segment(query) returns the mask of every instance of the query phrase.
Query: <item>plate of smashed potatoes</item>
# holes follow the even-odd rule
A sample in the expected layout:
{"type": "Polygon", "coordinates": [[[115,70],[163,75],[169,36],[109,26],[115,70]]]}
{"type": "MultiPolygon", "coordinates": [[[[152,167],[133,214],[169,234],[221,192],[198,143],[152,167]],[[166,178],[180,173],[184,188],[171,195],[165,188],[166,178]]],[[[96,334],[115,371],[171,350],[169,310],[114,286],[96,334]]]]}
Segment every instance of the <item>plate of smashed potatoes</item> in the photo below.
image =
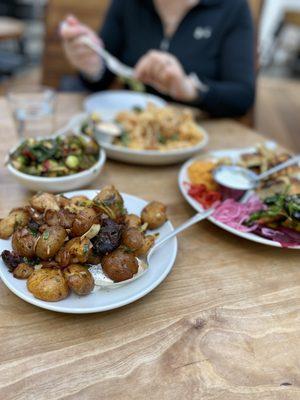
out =
{"type": "Polygon", "coordinates": [[[0,277],[7,287],[20,298],[39,307],[59,312],[72,313],[89,313],[105,311],[126,305],[146,295],[162,282],[171,270],[177,254],[177,238],[171,239],[151,256],[149,265],[146,261],[147,254],[160,236],[162,238],[173,231],[173,226],[168,220],[166,206],[158,201],[147,202],[137,197],[118,192],[114,186],[106,186],[101,191],[91,190],[80,191],[57,195],[46,193],[37,193],[22,207],[11,210],[9,214],[0,220],[0,277]]]}

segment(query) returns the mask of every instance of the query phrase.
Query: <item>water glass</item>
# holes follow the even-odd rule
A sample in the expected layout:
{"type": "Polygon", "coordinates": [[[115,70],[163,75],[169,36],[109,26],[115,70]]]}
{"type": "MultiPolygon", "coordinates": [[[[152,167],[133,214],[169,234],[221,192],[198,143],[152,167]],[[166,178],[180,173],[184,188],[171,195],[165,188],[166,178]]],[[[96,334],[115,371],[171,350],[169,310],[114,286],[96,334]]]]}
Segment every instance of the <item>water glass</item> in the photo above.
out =
{"type": "Polygon", "coordinates": [[[30,137],[49,136],[53,131],[54,108],[55,104],[55,92],[53,89],[46,87],[30,87],[22,86],[8,91],[7,97],[16,125],[18,134],[21,139],[25,139],[30,137]]]}

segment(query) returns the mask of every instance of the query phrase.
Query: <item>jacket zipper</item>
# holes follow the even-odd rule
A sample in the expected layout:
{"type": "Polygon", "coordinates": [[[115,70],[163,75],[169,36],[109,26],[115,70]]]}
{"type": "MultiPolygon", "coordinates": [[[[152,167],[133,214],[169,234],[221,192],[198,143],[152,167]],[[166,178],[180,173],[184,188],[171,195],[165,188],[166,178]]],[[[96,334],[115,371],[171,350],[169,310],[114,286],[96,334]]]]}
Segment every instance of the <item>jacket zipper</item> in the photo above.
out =
{"type": "Polygon", "coordinates": [[[161,42],[159,47],[161,51],[167,52],[169,50],[170,44],[170,38],[166,37],[164,37],[161,42]]]}

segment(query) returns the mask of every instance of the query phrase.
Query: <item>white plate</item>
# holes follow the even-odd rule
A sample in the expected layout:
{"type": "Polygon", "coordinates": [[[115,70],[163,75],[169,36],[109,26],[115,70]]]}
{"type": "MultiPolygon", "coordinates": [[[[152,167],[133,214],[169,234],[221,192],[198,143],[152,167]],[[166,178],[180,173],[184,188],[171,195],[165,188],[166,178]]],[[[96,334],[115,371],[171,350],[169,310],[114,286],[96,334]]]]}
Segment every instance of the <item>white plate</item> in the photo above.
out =
{"type": "MultiPolygon", "coordinates": [[[[73,293],[63,300],[58,302],[46,302],[35,298],[26,288],[26,281],[16,279],[8,270],[0,258],[0,276],[5,285],[15,294],[19,297],[28,302],[42,308],[58,312],[80,314],[92,313],[105,311],[117,308],[133,302],[146,295],[159,285],[166,277],[173,267],[177,253],[177,239],[173,238],[155,252],[151,258],[150,266],[147,272],[137,279],[121,287],[112,289],[101,289],[86,296],[79,297],[73,293]]],[[[137,197],[122,193],[126,207],[129,213],[135,213],[139,214],[147,202],[137,197]]],[[[68,197],[76,195],[84,195],[92,199],[98,192],[94,190],[67,192],[68,197]]],[[[173,231],[173,225],[168,221],[162,227],[155,231],[163,237],[173,231]]],[[[11,250],[11,240],[0,240],[0,253],[6,249],[11,250]]]]}
{"type": "MultiPolygon", "coordinates": [[[[135,150],[109,143],[103,143],[99,141],[100,146],[104,149],[108,158],[132,164],[145,165],[169,165],[185,161],[199,153],[207,146],[209,140],[209,136],[207,132],[203,127],[199,126],[199,128],[203,134],[203,140],[196,145],[188,148],[170,150],[166,151],[150,150],[135,150]]],[[[68,125],[76,134],[80,133],[80,127],[83,121],[88,117],[88,113],[81,113],[76,115],[69,121],[68,125]]],[[[111,114],[99,111],[101,118],[107,121],[111,121],[114,119],[111,114]]]]}
{"type": "Polygon", "coordinates": [[[115,115],[122,111],[126,110],[130,110],[135,107],[145,108],[149,102],[154,104],[159,107],[162,107],[166,105],[166,101],[159,97],[151,94],[124,90],[116,91],[105,91],[97,93],[91,95],[86,97],[84,101],[84,108],[88,113],[97,112],[102,112],[104,119],[106,114],[108,119],[114,119],[115,115]]]}
{"type": "MultiPolygon", "coordinates": [[[[203,208],[198,202],[188,195],[188,192],[183,182],[189,182],[188,173],[188,169],[191,164],[195,161],[202,158],[208,159],[209,158],[218,159],[222,158],[227,157],[231,158],[235,162],[239,160],[240,156],[245,153],[255,152],[255,147],[251,148],[237,149],[229,150],[215,151],[200,157],[195,158],[188,161],[181,167],[178,178],[178,182],[180,190],[185,199],[196,211],[201,212],[203,211],[203,208]]],[[[277,242],[261,237],[253,233],[249,232],[242,232],[227,225],[217,220],[213,217],[208,217],[209,221],[221,228],[235,235],[248,240],[262,244],[274,247],[278,247],[282,248],[281,244],[277,242]]],[[[267,142],[267,147],[271,148],[275,148],[276,144],[273,142],[267,142]]],[[[290,249],[300,249],[300,245],[295,247],[290,247],[290,249]]]]}

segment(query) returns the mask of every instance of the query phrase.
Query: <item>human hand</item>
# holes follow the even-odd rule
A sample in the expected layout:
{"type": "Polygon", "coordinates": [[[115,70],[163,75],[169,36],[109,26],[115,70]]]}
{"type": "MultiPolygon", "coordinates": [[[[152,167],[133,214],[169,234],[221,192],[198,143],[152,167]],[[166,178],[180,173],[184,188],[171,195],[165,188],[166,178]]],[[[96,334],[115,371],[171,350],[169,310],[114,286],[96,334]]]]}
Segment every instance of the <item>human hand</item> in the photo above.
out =
{"type": "Polygon", "coordinates": [[[81,41],[83,36],[87,36],[95,43],[100,46],[102,46],[101,40],[94,31],[85,25],[81,24],[79,20],[76,17],[69,15],[62,23],[60,27],[60,35],[63,40],[63,44],[66,55],[71,64],[79,71],[92,78],[98,75],[103,67],[102,60],[94,51],[90,49],[81,41]]]}
{"type": "Polygon", "coordinates": [[[197,96],[197,89],[192,78],[186,74],[181,64],[178,59],[169,53],[153,50],[151,50],[141,58],[135,67],[135,77],[144,83],[153,87],[160,92],[180,101],[193,101],[197,96]]]}

